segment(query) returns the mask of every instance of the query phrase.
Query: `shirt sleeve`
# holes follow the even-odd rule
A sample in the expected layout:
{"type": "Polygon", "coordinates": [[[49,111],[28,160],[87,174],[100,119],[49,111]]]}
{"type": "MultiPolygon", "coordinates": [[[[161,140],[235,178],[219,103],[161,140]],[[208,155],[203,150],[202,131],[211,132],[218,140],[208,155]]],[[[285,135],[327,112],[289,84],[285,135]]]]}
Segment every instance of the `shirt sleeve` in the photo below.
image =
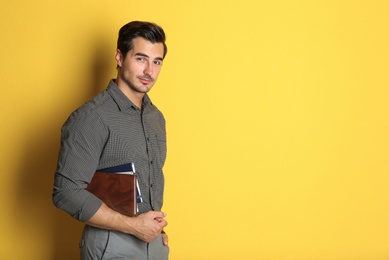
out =
{"type": "Polygon", "coordinates": [[[53,199],[55,206],[65,211],[76,219],[84,222],[88,220],[95,214],[103,202],[85,188],[91,180],[98,165],[99,159],[108,135],[108,130],[99,116],[93,111],[85,112],[75,111],[68,119],[62,128],[61,145],[59,154],[57,167],[54,178],[53,199]]]}

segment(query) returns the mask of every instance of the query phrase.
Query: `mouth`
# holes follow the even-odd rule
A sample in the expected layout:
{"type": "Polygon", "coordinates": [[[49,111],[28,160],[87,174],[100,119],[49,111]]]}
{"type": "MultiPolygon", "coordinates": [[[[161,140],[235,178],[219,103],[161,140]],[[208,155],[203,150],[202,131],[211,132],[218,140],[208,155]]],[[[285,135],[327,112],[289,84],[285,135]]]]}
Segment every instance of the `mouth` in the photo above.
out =
{"type": "Polygon", "coordinates": [[[146,85],[151,83],[152,81],[153,83],[153,79],[151,77],[147,76],[138,76],[138,78],[141,83],[146,85]]]}

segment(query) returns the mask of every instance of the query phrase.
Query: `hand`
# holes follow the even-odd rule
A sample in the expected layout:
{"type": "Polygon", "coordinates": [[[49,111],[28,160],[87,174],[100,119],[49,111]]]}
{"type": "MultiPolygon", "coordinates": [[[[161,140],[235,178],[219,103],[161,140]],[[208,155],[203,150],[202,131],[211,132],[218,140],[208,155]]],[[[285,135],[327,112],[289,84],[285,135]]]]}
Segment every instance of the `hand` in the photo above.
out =
{"type": "Polygon", "coordinates": [[[133,235],[142,240],[148,243],[154,240],[161,232],[166,225],[167,227],[167,221],[165,220],[166,214],[162,212],[156,211],[150,211],[140,215],[136,217],[129,217],[121,214],[111,209],[104,203],[103,203],[99,209],[86,223],[86,224],[103,229],[114,230],[133,235]]]}
{"type": "Polygon", "coordinates": [[[148,243],[152,242],[161,232],[166,225],[167,227],[167,221],[164,219],[166,215],[165,213],[156,211],[150,211],[133,218],[134,223],[133,224],[134,231],[131,233],[136,237],[148,243]]]}

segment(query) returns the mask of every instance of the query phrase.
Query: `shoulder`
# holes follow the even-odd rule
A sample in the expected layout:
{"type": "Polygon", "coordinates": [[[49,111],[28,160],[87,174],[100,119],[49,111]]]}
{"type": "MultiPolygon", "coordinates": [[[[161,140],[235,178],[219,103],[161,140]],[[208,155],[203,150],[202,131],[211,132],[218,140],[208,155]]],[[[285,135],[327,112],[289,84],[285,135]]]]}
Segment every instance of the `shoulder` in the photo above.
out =
{"type": "Polygon", "coordinates": [[[99,128],[104,127],[104,115],[103,111],[108,108],[113,106],[113,102],[111,96],[106,92],[108,91],[103,91],[91,99],[86,102],[81,106],[72,112],[63,125],[63,129],[72,130],[82,130],[94,128],[98,127],[99,128]]]}

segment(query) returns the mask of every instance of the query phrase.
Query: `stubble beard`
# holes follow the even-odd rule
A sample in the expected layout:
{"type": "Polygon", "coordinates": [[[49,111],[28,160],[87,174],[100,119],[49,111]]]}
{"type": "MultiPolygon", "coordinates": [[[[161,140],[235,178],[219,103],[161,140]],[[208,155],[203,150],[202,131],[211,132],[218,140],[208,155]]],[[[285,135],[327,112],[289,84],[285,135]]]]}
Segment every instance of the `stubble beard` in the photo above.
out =
{"type": "Polygon", "coordinates": [[[136,76],[136,79],[142,79],[142,78],[150,80],[149,86],[143,85],[140,81],[139,86],[135,85],[127,76],[122,73],[122,78],[123,80],[128,86],[131,90],[138,93],[145,94],[149,92],[154,84],[155,80],[151,76],[147,75],[142,75],[136,76]]]}

